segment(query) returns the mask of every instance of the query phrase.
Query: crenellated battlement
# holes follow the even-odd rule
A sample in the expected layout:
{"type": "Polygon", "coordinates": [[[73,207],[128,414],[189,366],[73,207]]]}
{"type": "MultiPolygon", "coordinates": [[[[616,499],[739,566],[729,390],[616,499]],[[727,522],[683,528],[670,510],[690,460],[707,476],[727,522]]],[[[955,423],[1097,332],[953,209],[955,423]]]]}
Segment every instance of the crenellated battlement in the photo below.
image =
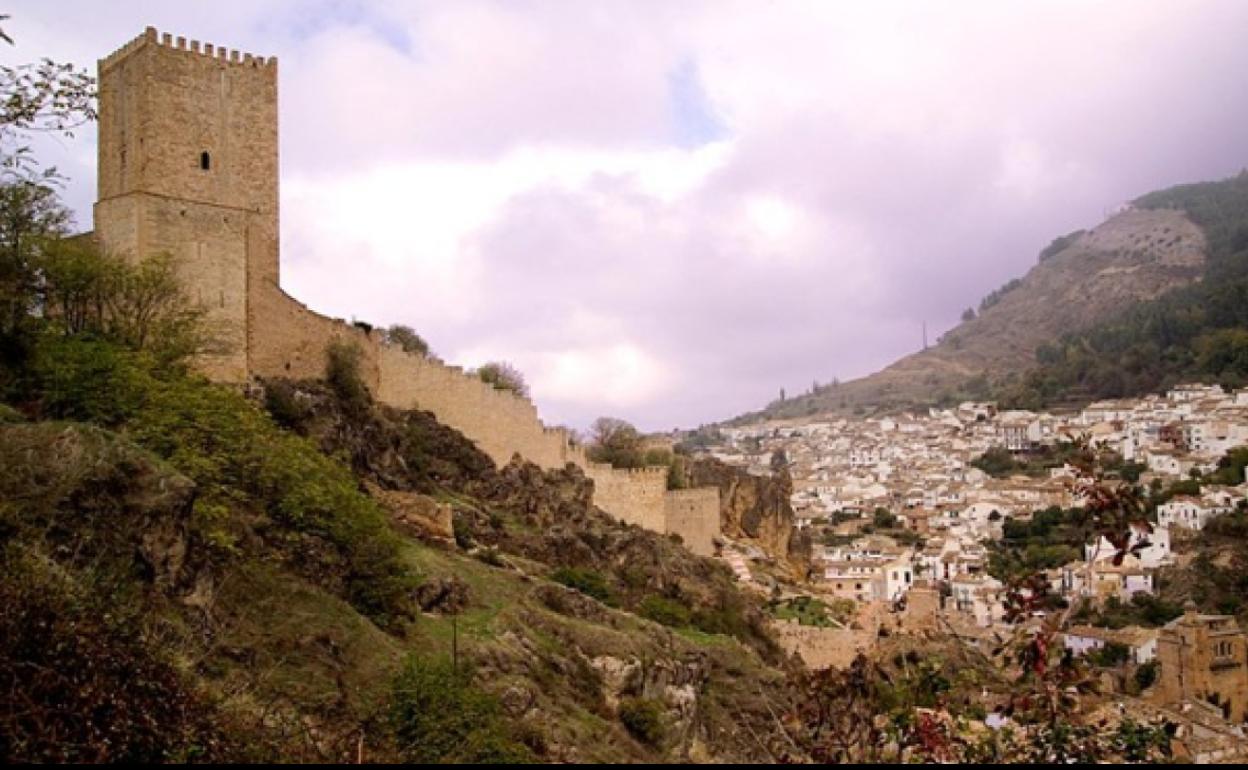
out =
{"type": "Polygon", "coordinates": [[[111,68],[145,46],[151,45],[185,53],[239,67],[264,68],[276,69],[277,63],[277,56],[264,57],[221,46],[167,33],[161,33],[154,27],[148,26],[144,32],[98,62],[101,71],[111,68]]]}

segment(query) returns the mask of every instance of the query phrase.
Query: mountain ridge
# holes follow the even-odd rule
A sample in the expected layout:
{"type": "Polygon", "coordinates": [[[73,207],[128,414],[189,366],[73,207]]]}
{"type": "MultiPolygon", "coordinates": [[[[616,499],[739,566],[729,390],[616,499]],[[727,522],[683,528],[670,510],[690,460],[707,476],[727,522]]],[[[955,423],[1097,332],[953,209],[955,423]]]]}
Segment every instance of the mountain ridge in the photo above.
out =
{"type": "MultiPolygon", "coordinates": [[[[1174,197],[1174,191],[1201,185],[1237,184],[1245,175],[1228,180],[1176,187],[1149,193],[1125,205],[1096,227],[1056,237],[1029,271],[986,296],[978,311],[942,336],[934,346],[903,357],[875,373],[849,381],[833,383],[728,420],[726,424],[803,418],[819,414],[887,412],[947,404],[960,400],[998,399],[1006,392],[1005,385],[1044,365],[1041,348],[1107,325],[1135,309],[1199,282],[1209,273],[1211,249],[1206,230],[1174,197]]],[[[1082,398],[1074,388],[1055,397],[1057,401],[1082,398]]]]}

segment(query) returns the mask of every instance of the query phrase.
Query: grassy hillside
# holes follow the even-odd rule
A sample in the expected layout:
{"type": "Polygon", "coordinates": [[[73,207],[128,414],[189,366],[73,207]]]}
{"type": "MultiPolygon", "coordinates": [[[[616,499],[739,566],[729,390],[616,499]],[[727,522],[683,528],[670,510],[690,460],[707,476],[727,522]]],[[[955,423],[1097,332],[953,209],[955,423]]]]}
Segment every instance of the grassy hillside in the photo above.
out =
{"type": "Polygon", "coordinates": [[[667,538],[615,523],[588,504],[587,480],[571,471],[550,474],[520,462],[498,472],[467,440],[422,413],[380,409],[341,377],[333,383],[269,383],[261,403],[100,341],[60,338],[43,345],[0,423],[0,533],[3,537],[0,685],[24,698],[0,698],[0,754],[5,760],[528,761],[772,760],[792,750],[770,724],[793,707],[787,669],[765,631],[757,602],[739,593],[725,567],[693,556],[667,538]],[[397,494],[448,502],[453,508],[454,536],[443,540],[409,527],[386,504],[397,494]]]}

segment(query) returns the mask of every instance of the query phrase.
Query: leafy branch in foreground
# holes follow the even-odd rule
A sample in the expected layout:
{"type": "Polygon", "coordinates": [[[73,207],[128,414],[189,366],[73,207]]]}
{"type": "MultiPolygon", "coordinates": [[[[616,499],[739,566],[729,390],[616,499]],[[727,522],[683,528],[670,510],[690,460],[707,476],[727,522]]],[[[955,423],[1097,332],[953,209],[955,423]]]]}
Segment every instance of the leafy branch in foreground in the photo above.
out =
{"type": "MultiPolygon", "coordinates": [[[[23,179],[48,183],[59,181],[60,177],[54,167],[39,171],[30,143],[36,134],[56,134],[71,138],[76,130],[97,117],[95,79],[85,70],[68,63],[58,63],[44,57],[39,62],[0,67],[0,179],[7,182],[23,179]]],[[[0,38],[12,46],[15,41],[0,28],[0,38]]],[[[0,20],[7,23],[9,17],[4,15],[0,20]]]]}
{"type": "MultiPolygon", "coordinates": [[[[1039,762],[1096,761],[1105,747],[1095,741],[1097,735],[1075,721],[1083,696],[1096,691],[1096,680],[1086,663],[1060,644],[1059,634],[1067,627],[1077,603],[1070,603],[1060,612],[1052,611],[1061,604],[1044,572],[1014,576],[1007,582],[1004,602],[1005,620],[1016,628],[1008,640],[993,652],[1003,665],[1017,671],[1016,689],[1003,714],[1032,727],[1031,742],[1039,762]]],[[[1150,545],[1148,537],[1152,530],[1138,485],[1107,477],[1095,460],[1084,454],[1073,462],[1077,475],[1077,493],[1083,501],[1083,527],[1091,542],[1095,544],[1084,568],[1083,587],[1093,586],[1093,567],[1100,557],[1101,545],[1107,543],[1112,550],[1111,562],[1116,566],[1150,545]]],[[[1168,741],[1157,741],[1157,752],[1168,752],[1168,741]]]]}

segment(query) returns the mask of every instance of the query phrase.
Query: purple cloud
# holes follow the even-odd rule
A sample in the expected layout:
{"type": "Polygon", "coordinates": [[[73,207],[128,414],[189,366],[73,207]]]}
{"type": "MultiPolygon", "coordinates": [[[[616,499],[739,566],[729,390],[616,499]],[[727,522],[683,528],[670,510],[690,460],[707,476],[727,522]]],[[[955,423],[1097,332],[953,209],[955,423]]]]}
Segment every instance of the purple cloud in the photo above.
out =
{"type": "MultiPolygon", "coordinates": [[[[918,347],[924,321],[933,337],[988,291],[1027,269],[1052,236],[1096,223],[1111,206],[1159,186],[1235,173],[1244,165],[1248,52],[1241,43],[1248,7],[1232,0],[1199,2],[891,3],[656,3],[614,2],[300,3],[270,2],[141,5],[79,2],[17,9],[10,26],[20,46],[1,52],[6,63],[43,55],[89,64],[148,25],[280,58],[282,100],[283,277],[288,289],[322,312],[416,326],[446,359],[468,365],[505,357],[526,371],[545,419],[580,426],[607,412],[655,429],[725,418],[819,381],[863,375],[918,347]]],[[[39,148],[74,179],[66,194],[85,227],[94,190],[94,137],[39,148]]]]}

